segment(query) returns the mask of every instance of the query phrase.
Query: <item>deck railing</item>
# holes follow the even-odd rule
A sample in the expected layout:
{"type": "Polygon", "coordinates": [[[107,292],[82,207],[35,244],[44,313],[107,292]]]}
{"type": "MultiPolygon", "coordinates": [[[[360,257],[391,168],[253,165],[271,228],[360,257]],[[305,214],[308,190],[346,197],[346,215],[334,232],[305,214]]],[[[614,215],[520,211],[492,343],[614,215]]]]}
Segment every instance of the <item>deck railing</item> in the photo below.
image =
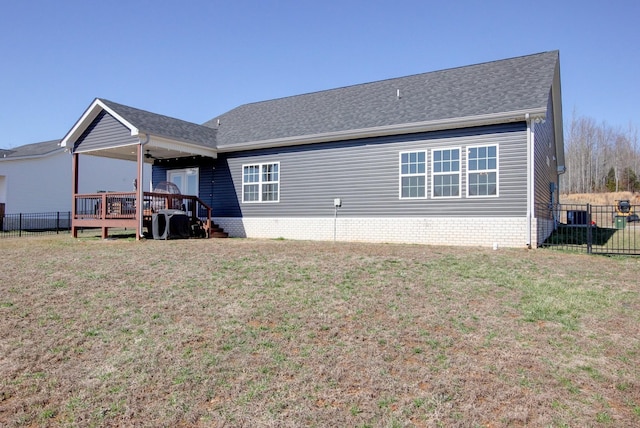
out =
{"type": "Polygon", "coordinates": [[[79,194],[75,195],[75,219],[115,219],[119,218],[124,219],[135,219],[136,209],[136,194],[133,192],[125,192],[121,193],[111,192],[105,192],[93,194],[79,194]]]}
{"type": "MultiPolygon", "coordinates": [[[[123,227],[138,228],[139,224],[136,218],[137,198],[137,192],[105,192],[89,194],[76,194],[74,198],[75,210],[73,218],[73,232],[83,227],[99,227],[103,229],[103,235],[106,235],[109,227],[123,227]]],[[[147,233],[150,233],[150,225],[153,214],[166,209],[184,210],[193,222],[202,222],[207,233],[211,228],[211,221],[212,209],[198,197],[191,195],[174,194],[155,192],[143,192],[143,227],[147,227],[147,233]]]]}

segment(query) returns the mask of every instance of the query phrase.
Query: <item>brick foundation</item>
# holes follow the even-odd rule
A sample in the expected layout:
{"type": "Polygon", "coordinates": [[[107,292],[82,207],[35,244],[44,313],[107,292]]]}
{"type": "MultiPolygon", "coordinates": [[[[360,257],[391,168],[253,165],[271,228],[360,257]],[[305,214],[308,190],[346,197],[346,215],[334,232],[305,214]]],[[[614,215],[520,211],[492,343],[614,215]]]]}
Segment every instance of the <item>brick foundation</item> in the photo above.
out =
{"type": "MultiPolygon", "coordinates": [[[[512,247],[521,248],[526,246],[527,235],[526,231],[527,223],[525,218],[502,217],[498,218],[458,218],[454,217],[434,218],[353,218],[338,218],[335,222],[335,240],[340,241],[398,243],[409,243],[435,245],[476,246],[492,247],[495,243],[500,247],[512,247]]],[[[334,218],[215,218],[215,222],[233,237],[267,238],[272,239],[280,238],[299,240],[318,240],[329,241],[334,239],[334,218]]],[[[532,224],[532,239],[534,247],[536,240],[536,220],[532,224]]]]}

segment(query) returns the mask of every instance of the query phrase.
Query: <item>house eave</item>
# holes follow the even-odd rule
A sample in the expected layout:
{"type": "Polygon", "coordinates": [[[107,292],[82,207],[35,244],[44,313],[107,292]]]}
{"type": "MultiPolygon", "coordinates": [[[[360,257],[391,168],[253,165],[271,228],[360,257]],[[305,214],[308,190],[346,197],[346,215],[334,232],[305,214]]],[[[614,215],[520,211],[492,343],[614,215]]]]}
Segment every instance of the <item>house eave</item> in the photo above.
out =
{"type": "Polygon", "coordinates": [[[147,146],[168,150],[174,153],[170,158],[175,157],[190,156],[200,156],[213,158],[217,158],[217,150],[214,148],[188,142],[183,140],[171,139],[164,137],[152,135],[149,135],[149,141],[144,145],[147,146]]]}
{"type": "Polygon", "coordinates": [[[62,149],[58,149],[45,153],[30,155],[8,156],[0,156],[0,162],[7,161],[14,161],[29,160],[45,158],[59,154],[65,151],[62,149]]]}
{"type": "Polygon", "coordinates": [[[456,118],[451,118],[367,128],[333,132],[254,141],[224,146],[218,146],[217,151],[221,153],[300,145],[345,140],[362,139],[383,136],[407,134],[460,128],[464,128],[525,121],[529,118],[539,118],[544,119],[547,113],[546,107],[531,109],[456,118]]]}
{"type": "Polygon", "coordinates": [[[141,133],[138,137],[138,142],[131,144],[114,145],[109,147],[103,147],[99,149],[84,149],[80,146],[74,153],[116,158],[114,159],[119,159],[136,161],[136,151],[135,147],[141,144],[153,155],[153,159],[171,159],[192,156],[200,156],[213,158],[217,158],[217,151],[211,147],[207,147],[195,144],[191,144],[178,140],[169,139],[164,137],[141,133]]]}

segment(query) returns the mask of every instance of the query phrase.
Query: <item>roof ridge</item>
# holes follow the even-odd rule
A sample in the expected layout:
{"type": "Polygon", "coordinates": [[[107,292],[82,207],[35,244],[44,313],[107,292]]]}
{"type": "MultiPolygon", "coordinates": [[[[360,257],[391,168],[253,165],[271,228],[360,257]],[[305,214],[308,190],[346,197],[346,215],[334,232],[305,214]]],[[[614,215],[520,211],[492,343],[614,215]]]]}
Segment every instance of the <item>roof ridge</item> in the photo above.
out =
{"type": "MultiPolygon", "coordinates": [[[[471,64],[457,66],[424,72],[411,74],[402,76],[391,77],[372,81],[353,84],[307,92],[301,94],[289,95],[265,100],[250,102],[239,105],[232,109],[276,101],[289,99],[348,89],[389,82],[396,80],[403,80],[425,75],[441,73],[447,72],[460,69],[466,69],[491,64],[495,64],[515,61],[515,60],[550,54],[554,53],[558,54],[559,50],[555,50],[547,51],[507,58],[487,61],[471,64]]],[[[204,122],[208,123],[225,114],[226,112],[204,122]]]]}
{"type": "Polygon", "coordinates": [[[98,97],[97,99],[101,101],[106,105],[111,108],[111,107],[116,106],[115,108],[117,111],[117,107],[121,107],[139,112],[177,121],[185,122],[185,123],[194,125],[203,126],[204,125],[200,124],[186,120],[163,114],[150,111],[120,103],[115,102],[107,99],[98,97]]]}
{"type": "Polygon", "coordinates": [[[262,141],[264,146],[268,146],[270,141],[313,135],[336,135],[354,129],[375,129],[403,124],[432,122],[436,121],[520,111],[547,109],[549,93],[558,72],[559,52],[556,50],[397,77],[250,103],[240,105],[205,122],[205,126],[218,127],[217,145],[229,147],[250,142],[262,141]]]}
{"type": "Polygon", "coordinates": [[[204,146],[211,146],[215,144],[215,139],[217,132],[212,128],[204,125],[173,117],[114,102],[103,98],[96,98],[96,102],[100,103],[114,113],[118,115],[132,126],[136,128],[138,132],[172,138],[204,146]]]}

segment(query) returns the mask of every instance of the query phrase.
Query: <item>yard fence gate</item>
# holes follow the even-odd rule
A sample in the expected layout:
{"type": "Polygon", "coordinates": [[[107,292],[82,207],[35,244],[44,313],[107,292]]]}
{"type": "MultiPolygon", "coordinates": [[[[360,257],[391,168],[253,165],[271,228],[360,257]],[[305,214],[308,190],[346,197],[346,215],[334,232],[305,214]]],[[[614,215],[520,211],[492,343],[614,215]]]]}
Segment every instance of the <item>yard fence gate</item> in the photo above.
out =
{"type": "Polygon", "coordinates": [[[615,205],[567,204],[554,204],[551,208],[555,225],[554,230],[541,246],[551,248],[558,248],[585,251],[590,254],[603,254],[640,255],[640,206],[622,202],[615,205]]]}

